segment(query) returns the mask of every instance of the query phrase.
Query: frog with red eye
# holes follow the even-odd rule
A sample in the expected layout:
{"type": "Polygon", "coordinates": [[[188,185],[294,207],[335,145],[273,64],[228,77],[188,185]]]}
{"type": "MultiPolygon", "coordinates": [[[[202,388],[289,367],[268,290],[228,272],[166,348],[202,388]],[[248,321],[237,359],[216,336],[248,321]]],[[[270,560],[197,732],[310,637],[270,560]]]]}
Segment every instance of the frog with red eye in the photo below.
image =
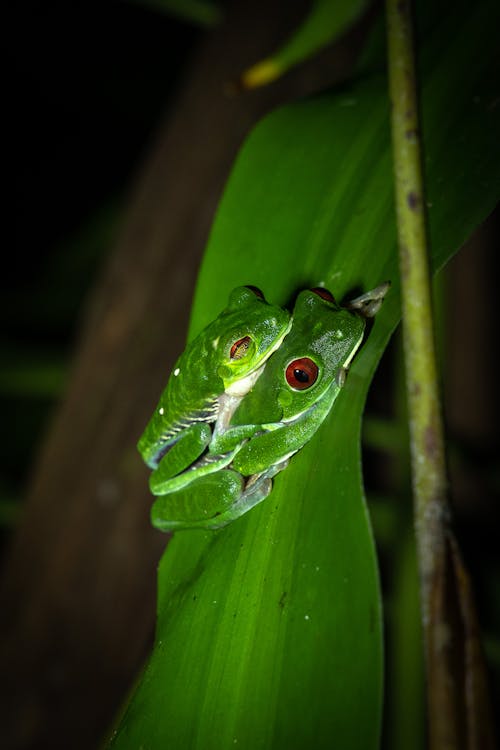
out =
{"type": "Polygon", "coordinates": [[[291,325],[290,314],[281,308],[267,303],[261,291],[255,287],[238,287],[231,292],[227,306],[186,348],[175,364],[158,404],[138,443],[138,450],[149,467],[157,471],[167,490],[169,478],[177,475],[195,462],[206,449],[212,438],[214,424],[217,432],[224,430],[238,404],[259,377],[268,358],[279,346],[291,325]]]}
{"type": "Polygon", "coordinates": [[[153,493],[159,495],[152,509],[152,525],[166,531],[179,528],[219,528],[241,516],[268,496],[272,488],[272,478],[287,466],[290,458],[308,442],[327,416],[345,381],[347,370],[363,339],[367,318],[375,315],[390,285],[384,284],[349,303],[346,307],[340,307],[329,292],[322,288],[301,291],[294,306],[292,327],[280,346],[267,361],[264,371],[252,388],[239,404],[225,429],[214,434],[206,454],[177,478],[177,488],[166,495],[161,482],[156,485],[154,473],[150,485],[153,493]]]}

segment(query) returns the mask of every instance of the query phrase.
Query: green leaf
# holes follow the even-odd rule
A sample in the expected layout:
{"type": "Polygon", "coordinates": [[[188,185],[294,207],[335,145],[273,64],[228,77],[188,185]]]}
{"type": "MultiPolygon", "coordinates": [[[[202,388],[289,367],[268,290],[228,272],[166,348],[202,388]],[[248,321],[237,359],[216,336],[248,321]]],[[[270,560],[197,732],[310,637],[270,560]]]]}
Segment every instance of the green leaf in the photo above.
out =
{"type": "Polygon", "coordinates": [[[282,47],[271,56],[249,68],[242,76],[242,84],[248,88],[264,85],[279,77],[292,67],[312,56],[327,45],[333,43],[352,26],[368,5],[368,0],[314,0],[311,9],[303,22],[282,47]]]}
{"type": "MultiPolygon", "coordinates": [[[[370,378],[400,315],[386,86],[383,78],[370,78],[340,91],[284,107],[263,120],[248,138],[235,165],[219,209],[199,279],[190,332],[191,338],[216,315],[232,287],[244,283],[257,284],[272,302],[287,303],[298,289],[323,283],[339,298],[391,278],[393,285],[327,422],[277,479],[270,497],[242,518],[218,532],[179,532],[172,540],[160,564],[157,640],[150,662],[111,744],[115,748],[328,748],[377,748],[382,700],[382,641],[380,600],[375,552],[362,491],[359,443],[361,415],[370,378]]],[[[432,256],[435,269],[443,264],[494,206],[500,193],[499,106],[492,85],[491,61],[495,50],[499,14],[492,3],[459,6],[451,22],[447,14],[425,37],[423,108],[432,256]]]]}

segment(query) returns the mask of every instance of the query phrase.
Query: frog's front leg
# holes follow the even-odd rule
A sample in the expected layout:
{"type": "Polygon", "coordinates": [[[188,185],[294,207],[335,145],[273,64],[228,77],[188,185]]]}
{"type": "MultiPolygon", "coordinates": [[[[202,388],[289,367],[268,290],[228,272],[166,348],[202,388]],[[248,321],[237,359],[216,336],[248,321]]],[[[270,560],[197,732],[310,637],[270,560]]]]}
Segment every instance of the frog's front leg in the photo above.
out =
{"type": "Polygon", "coordinates": [[[160,461],[157,467],[152,473],[150,479],[150,484],[153,494],[164,494],[167,490],[169,481],[193,464],[203,453],[209,444],[212,436],[211,426],[203,421],[193,424],[182,432],[175,443],[168,447],[167,451],[160,461]]]}
{"type": "Polygon", "coordinates": [[[200,478],[213,474],[229,466],[236,455],[254,430],[238,429],[227,439],[221,440],[219,446],[218,441],[214,440],[210,426],[204,423],[197,423],[184,431],[176,443],[172,446],[161,460],[158,467],[151,473],[149,483],[151,492],[155,495],[160,496],[173,493],[183,489],[200,478]]]}
{"type": "MultiPolygon", "coordinates": [[[[162,465],[150,476],[150,488],[153,494],[160,496],[177,492],[185,489],[192,484],[199,489],[198,480],[230,467],[234,468],[232,464],[237,455],[256,434],[261,435],[262,426],[256,425],[241,425],[218,434],[215,429],[206,451],[198,459],[174,476],[169,473],[172,463],[168,466],[165,474],[161,473],[162,465]]],[[[238,470],[242,476],[248,477],[250,472],[238,470]]],[[[179,468],[179,462],[175,461],[175,468],[179,468]]],[[[269,429],[274,429],[275,425],[268,425],[269,429]]],[[[219,487],[215,481],[213,487],[219,487]]],[[[207,483],[206,487],[213,486],[207,483]]]]}

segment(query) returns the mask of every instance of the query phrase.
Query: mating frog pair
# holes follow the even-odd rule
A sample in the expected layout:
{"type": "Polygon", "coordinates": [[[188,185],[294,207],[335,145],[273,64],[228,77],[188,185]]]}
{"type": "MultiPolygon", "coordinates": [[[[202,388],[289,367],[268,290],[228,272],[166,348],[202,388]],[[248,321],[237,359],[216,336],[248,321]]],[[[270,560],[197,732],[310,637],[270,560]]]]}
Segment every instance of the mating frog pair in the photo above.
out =
{"type": "Polygon", "coordinates": [[[188,346],[176,363],[157,408],[138,443],[138,451],[153,471],[150,478],[150,491],[158,497],[152,508],[152,525],[164,531],[186,528],[220,528],[245,513],[268,496],[272,488],[272,478],[287,466],[289,459],[309,441],[328,414],[344,383],[349,365],[362,342],[367,318],[373,317],[379,308],[389,287],[386,283],[340,307],[325,288],[300,291],[291,317],[286,310],[267,303],[256,287],[238,287],[231,293],[228,305],[188,346]]]}

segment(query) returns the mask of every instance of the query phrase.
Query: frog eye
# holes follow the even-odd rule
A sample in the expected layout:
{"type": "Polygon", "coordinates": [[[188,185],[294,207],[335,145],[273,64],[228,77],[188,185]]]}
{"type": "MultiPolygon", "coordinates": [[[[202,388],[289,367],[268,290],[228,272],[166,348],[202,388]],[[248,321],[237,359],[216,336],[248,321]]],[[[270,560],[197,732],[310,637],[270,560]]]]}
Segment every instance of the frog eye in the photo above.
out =
{"type": "Polygon", "coordinates": [[[263,294],[261,290],[257,287],[253,285],[245,285],[247,289],[248,289],[254,293],[257,297],[263,300],[265,299],[263,294]]]}
{"type": "Polygon", "coordinates": [[[327,301],[333,303],[337,303],[330,291],[322,287],[316,287],[309,290],[314,293],[323,299],[327,301]]]}
{"type": "Polygon", "coordinates": [[[310,388],[317,380],[319,369],[314,361],[307,357],[303,357],[292,361],[287,367],[285,375],[287,383],[295,390],[304,390],[310,388]]]}
{"type": "Polygon", "coordinates": [[[246,354],[250,346],[252,340],[249,336],[245,336],[232,344],[230,351],[230,360],[238,360],[243,358],[246,354]]]}

